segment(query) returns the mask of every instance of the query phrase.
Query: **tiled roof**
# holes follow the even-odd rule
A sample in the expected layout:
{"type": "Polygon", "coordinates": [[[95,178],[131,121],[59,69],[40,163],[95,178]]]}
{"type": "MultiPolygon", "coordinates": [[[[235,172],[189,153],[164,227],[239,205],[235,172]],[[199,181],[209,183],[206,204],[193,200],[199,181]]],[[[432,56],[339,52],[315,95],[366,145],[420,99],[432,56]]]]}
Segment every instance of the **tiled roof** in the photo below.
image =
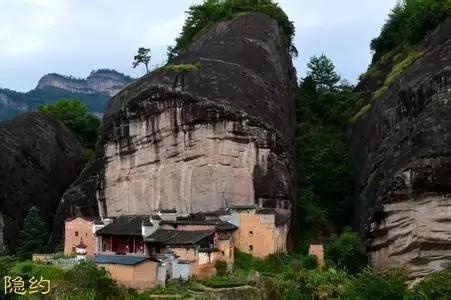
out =
{"type": "Polygon", "coordinates": [[[160,224],[179,225],[215,225],[216,229],[221,231],[222,230],[234,230],[238,228],[238,227],[226,221],[223,221],[218,219],[208,220],[204,220],[182,219],[162,221],[160,224]]]}
{"type": "Polygon", "coordinates": [[[231,223],[224,221],[222,221],[216,224],[216,228],[220,231],[222,231],[235,230],[239,228],[235,225],[231,223]]]}
{"type": "Polygon", "coordinates": [[[144,239],[146,242],[153,243],[171,245],[193,245],[207,237],[213,235],[215,231],[213,230],[191,231],[171,230],[161,229],[157,229],[154,233],[144,239]]]}
{"type": "Polygon", "coordinates": [[[131,265],[135,265],[143,262],[150,259],[149,257],[136,256],[126,255],[96,255],[95,258],[95,263],[104,264],[110,264],[131,265]]]}
{"type": "Polygon", "coordinates": [[[247,205],[231,205],[227,207],[228,209],[233,210],[243,210],[256,209],[257,207],[257,205],[255,204],[251,204],[247,205]]]}
{"type": "Polygon", "coordinates": [[[113,223],[107,225],[96,232],[97,235],[121,235],[142,236],[142,223],[148,221],[149,217],[147,216],[139,216],[133,215],[135,216],[121,216],[115,219],[113,223]]]}
{"type": "Polygon", "coordinates": [[[80,218],[87,221],[96,222],[102,221],[100,217],[96,216],[78,216],[74,217],[68,218],[64,221],[70,221],[74,220],[78,218],[80,218]]]}

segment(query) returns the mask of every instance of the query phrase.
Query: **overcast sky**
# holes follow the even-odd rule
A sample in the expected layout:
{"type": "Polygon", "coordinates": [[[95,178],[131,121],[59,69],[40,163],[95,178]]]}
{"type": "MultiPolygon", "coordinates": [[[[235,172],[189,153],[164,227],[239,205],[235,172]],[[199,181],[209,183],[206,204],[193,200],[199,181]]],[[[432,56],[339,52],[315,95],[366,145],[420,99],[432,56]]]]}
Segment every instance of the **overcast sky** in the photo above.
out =
{"type": "MultiPolygon", "coordinates": [[[[161,64],[165,59],[165,47],[172,44],[181,29],[185,17],[184,13],[191,4],[201,2],[201,0],[61,0],[0,0],[0,87],[23,91],[27,91],[35,87],[40,77],[47,73],[53,72],[85,78],[93,69],[104,68],[112,68],[135,77],[143,75],[143,69],[132,69],[131,65],[136,49],[142,45],[152,49],[152,65],[161,64]]],[[[295,23],[296,29],[296,37],[295,42],[300,54],[294,61],[300,78],[305,75],[306,64],[310,56],[323,53],[332,58],[340,74],[352,82],[366,69],[371,57],[369,46],[370,40],[377,36],[390,10],[395,4],[397,0],[278,0],[280,5],[295,23]]]]}

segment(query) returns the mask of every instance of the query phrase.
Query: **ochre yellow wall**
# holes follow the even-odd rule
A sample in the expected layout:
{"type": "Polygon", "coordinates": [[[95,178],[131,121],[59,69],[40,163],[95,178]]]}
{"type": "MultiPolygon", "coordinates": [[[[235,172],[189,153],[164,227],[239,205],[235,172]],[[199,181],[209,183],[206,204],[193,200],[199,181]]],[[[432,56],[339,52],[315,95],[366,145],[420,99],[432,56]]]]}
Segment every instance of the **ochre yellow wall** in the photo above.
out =
{"type": "Polygon", "coordinates": [[[71,255],[73,251],[73,247],[79,244],[82,237],[83,242],[87,247],[87,256],[93,256],[95,253],[95,237],[92,231],[92,222],[79,217],[72,220],[65,222],[65,234],[64,253],[67,255],[71,255]],[[78,237],[74,235],[78,230],[78,237]]]}
{"type": "Polygon", "coordinates": [[[263,258],[273,253],[286,251],[286,245],[287,227],[286,225],[280,226],[275,226],[275,218],[273,214],[256,214],[253,212],[243,212],[238,214],[240,222],[239,229],[234,232],[234,243],[236,248],[243,252],[251,254],[256,257],[263,258]],[[253,250],[249,249],[252,244],[253,250]]]}
{"type": "Polygon", "coordinates": [[[157,273],[158,263],[153,261],[148,260],[133,266],[128,265],[110,264],[97,264],[98,267],[102,267],[111,274],[111,278],[115,280],[119,284],[128,288],[131,288],[139,290],[147,289],[155,286],[157,278],[157,273]]]}
{"type": "Polygon", "coordinates": [[[309,254],[311,255],[315,255],[318,259],[318,263],[320,267],[323,267],[325,265],[324,256],[324,248],[322,244],[311,244],[309,248],[309,254]]]}

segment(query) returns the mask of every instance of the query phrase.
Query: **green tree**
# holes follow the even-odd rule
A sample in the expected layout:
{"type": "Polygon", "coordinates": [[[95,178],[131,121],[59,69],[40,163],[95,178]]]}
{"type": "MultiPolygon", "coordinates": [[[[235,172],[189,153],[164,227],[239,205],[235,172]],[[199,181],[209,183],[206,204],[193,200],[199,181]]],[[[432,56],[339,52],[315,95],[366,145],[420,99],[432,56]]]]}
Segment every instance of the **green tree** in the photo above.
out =
{"type": "Polygon", "coordinates": [[[227,275],[228,271],[228,267],[226,262],[222,260],[217,260],[215,263],[215,267],[218,276],[223,276],[227,275]]]}
{"type": "Polygon", "coordinates": [[[143,64],[144,65],[146,69],[146,73],[148,73],[149,72],[148,65],[150,61],[151,58],[150,53],[150,49],[142,47],[141,46],[138,50],[137,54],[134,56],[133,67],[134,68],[136,68],[139,64],[143,64]]]}
{"type": "Polygon", "coordinates": [[[309,67],[308,75],[315,83],[316,81],[317,86],[322,89],[333,89],[340,80],[342,78],[335,72],[335,67],[333,63],[329,58],[323,54],[319,56],[314,56],[310,58],[310,61],[307,66],[309,67]]]}
{"type": "Polygon", "coordinates": [[[297,56],[298,52],[294,45],[293,41],[295,32],[295,27],[283,10],[276,3],[271,0],[204,0],[203,3],[191,6],[187,12],[187,16],[181,33],[177,39],[174,47],[168,47],[168,60],[187,50],[192,43],[198,38],[200,33],[211,25],[221,21],[231,19],[242,13],[255,12],[260,12],[266,14],[276,20],[280,27],[287,36],[287,47],[293,56],[297,56]]]}
{"type": "Polygon", "coordinates": [[[48,238],[48,230],[47,225],[41,218],[39,214],[39,210],[34,206],[30,208],[24,221],[23,229],[20,231],[19,240],[19,246],[17,250],[18,256],[22,258],[31,258],[32,253],[41,253],[45,251],[48,238]]]}
{"type": "Polygon", "coordinates": [[[85,148],[94,149],[97,138],[100,122],[99,118],[88,112],[87,108],[79,100],[71,100],[63,98],[52,104],[38,106],[38,111],[59,120],[77,136],[85,148]]]}
{"type": "Polygon", "coordinates": [[[327,261],[335,266],[348,272],[353,275],[355,275],[367,266],[368,260],[364,246],[360,238],[357,233],[347,230],[338,236],[333,236],[326,245],[325,250],[325,257],[327,261]]]}
{"type": "MultiPolygon", "coordinates": [[[[389,299],[392,300],[401,300],[406,299],[405,297],[407,293],[407,275],[404,270],[396,269],[389,270],[383,273],[377,273],[369,269],[365,269],[354,278],[349,285],[347,285],[343,294],[342,295],[342,299],[350,299],[381,300],[389,299]]],[[[436,299],[435,297],[430,299],[436,299]]]]}
{"type": "Polygon", "coordinates": [[[374,52],[373,59],[373,63],[380,61],[383,56],[390,51],[398,47],[404,47],[409,45],[413,45],[420,41],[427,33],[435,28],[450,14],[451,8],[449,0],[402,0],[395,6],[389,15],[387,22],[383,26],[380,35],[371,41],[371,48],[374,52]]]}
{"type": "Polygon", "coordinates": [[[353,174],[349,156],[349,145],[345,135],[348,124],[349,114],[358,98],[358,94],[353,92],[353,87],[345,82],[331,90],[318,88],[316,83],[310,75],[303,79],[298,88],[296,99],[297,137],[299,148],[297,157],[298,199],[298,213],[299,241],[298,250],[304,253],[308,250],[308,241],[320,239],[349,225],[349,215],[352,215],[353,207],[353,174]]]}

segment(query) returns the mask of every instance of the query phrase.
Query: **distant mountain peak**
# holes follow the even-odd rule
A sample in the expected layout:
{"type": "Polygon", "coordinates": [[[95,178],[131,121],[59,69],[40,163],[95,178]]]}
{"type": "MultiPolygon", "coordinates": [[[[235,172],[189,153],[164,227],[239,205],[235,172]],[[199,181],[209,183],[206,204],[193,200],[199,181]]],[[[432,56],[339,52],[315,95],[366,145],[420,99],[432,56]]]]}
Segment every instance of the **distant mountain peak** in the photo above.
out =
{"type": "Polygon", "coordinates": [[[50,73],[43,76],[39,81],[36,89],[44,89],[49,87],[56,88],[72,92],[79,93],[93,94],[96,93],[104,93],[112,97],[125,85],[133,80],[131,77],[111,69],[99,69],[97,70],[93,70],[87,78],[76,78],[72,76],[63,75],[55,73],[50,73]]]}
{"type": "Polygon", "coordinates": [[[0,120],[7,120],[19,114],[29,111],[34,111],[38,105],[54,102],[61,98],[78,99],[85,104],[92,113],[98,114],[102,114],[109,99],[118,93],[121,88],[133,81],[132,77],[111,69],[98,69],[91,72],[87,78],[77,78],[73,76],[64,75],[56,73],[50,73],[43,76],[39,81],[35,89],[25,93],[0,88],[0,120]]]}

